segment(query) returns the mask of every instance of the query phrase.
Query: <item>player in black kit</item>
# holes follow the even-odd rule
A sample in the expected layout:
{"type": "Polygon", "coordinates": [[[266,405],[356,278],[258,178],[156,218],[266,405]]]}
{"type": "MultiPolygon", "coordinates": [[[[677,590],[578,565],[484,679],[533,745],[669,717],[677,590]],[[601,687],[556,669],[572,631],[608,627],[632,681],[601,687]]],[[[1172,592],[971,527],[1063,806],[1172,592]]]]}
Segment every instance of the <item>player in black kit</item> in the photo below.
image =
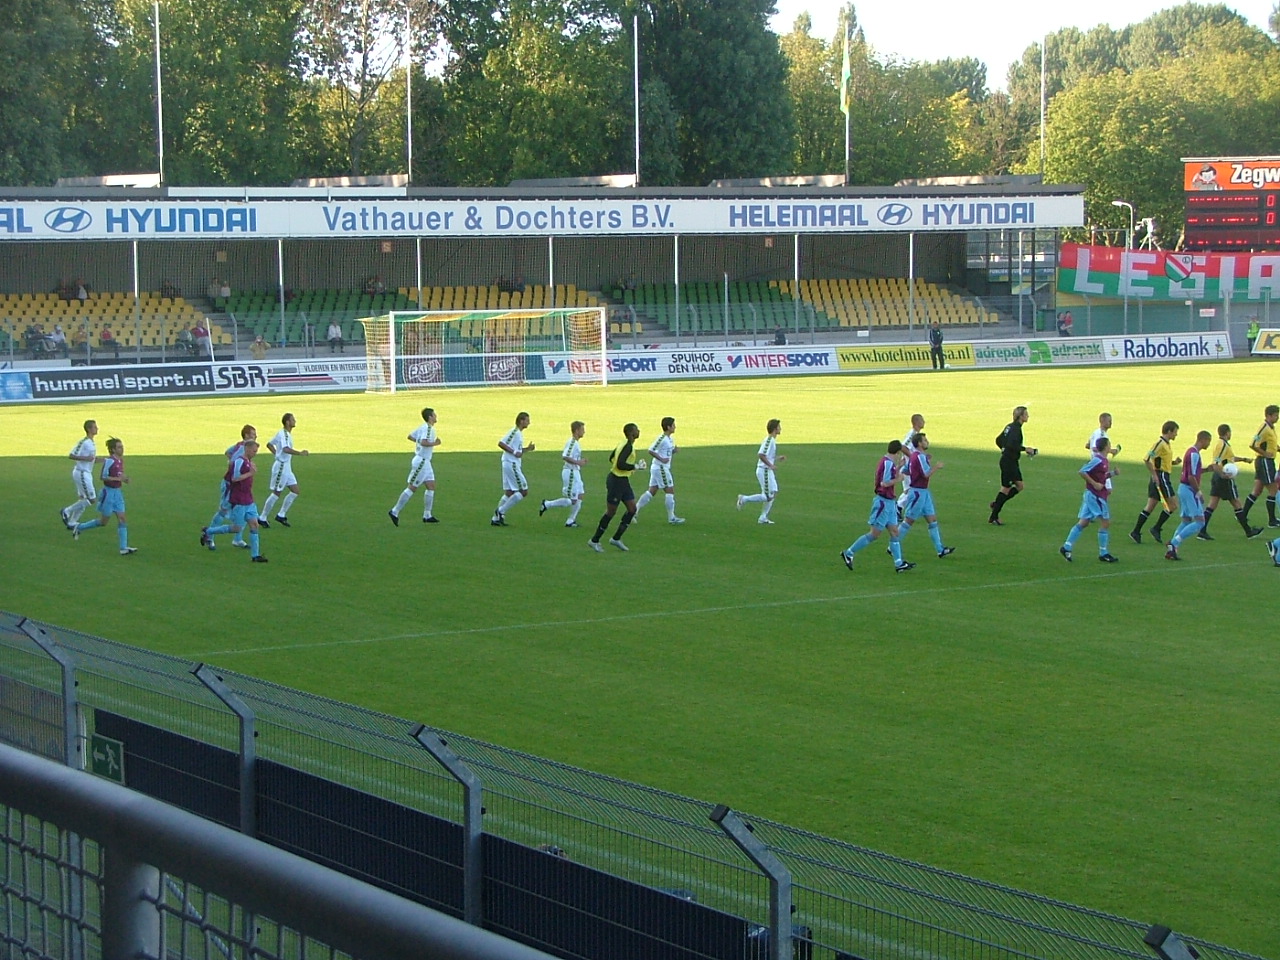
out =
{"type": "Polygon", "coordinates": [[[1013,409],[1012,420],[995,440],[1001,450],[1000,466],[1001,476],[1001,487],[996,499],[991,502],[989,524],[999,526],[1004,524],[999,515],[1005,504],[1024,489],[1020,466],[1021,453],[1026,452],[1029,457],[1034,457],[1039,450],[1024,445],[1022,426],[1030,417],[1026,406],[1019,406],[1013,409]]]}

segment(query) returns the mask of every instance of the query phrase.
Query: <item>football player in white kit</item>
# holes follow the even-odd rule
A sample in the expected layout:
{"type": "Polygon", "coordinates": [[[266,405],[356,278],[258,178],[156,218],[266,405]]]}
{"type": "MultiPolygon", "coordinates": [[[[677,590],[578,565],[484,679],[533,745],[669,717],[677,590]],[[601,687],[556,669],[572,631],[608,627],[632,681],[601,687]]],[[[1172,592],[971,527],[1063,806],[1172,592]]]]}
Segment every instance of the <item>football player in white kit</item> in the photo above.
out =
{"type": "Polygon", "coordinates": [[[674,417],[663,417],[661,424],[661,433],[648,449],[652,459],[650,470],[650,484],[648,489],[636,502],[636,518],[632,518],[632,524],[636,522],[640,510],[654,498],[659,489],[665,491],[665,504],[669,524],[684,524],[684,518],[676,516],[675,509],[674,481],[671,464],[674,456],[679,449],[674,440],[676,422],[674,417]]]}
{"type": "Polygon", "coordinates": [[[542,500],[539,515],[542,516],[548,509],[564,507],[570,507],[570,513],[564,525],[569,528],[577,527],[576,518],[582,506],[585,492],[581,474],[581,467],[589,461],[581,453],[580,441],[585,434],[585,424],[581,421],[573,421],[571,425],[571,434],[562,451],[562,497],[551,500],[542,500]]]}
{"type": "Polygon", "coordinates": [[[74,463],[71,475],[77,498],[74,502],[60,511],[61,520],[68,529],[72,529],[77,525],[82,514],[97,499],[93,479],[94,468],[97,458],[94,438],[99,431],[95,420],[86,420],[83,425],[85,436],[79,440],[68,456],[74,463]]]}
{"type": "MultiPolygon", "coordinates": [[[[922,414],[916,413],[911,416],[911,428],[903,438],[902,443],[903,462],[904,466],[908,461],[911,453],[915,452],[914,439],[916,434],[924,429],[925,419],[922,414]]],[[[905,516],[906,503],[910,493],[910,488],[908,483],[904,481],[902,490],[897,499],[898,514],[900,523],[905,516]]]]}
{"type": "Polygon", "coordinates": [[[764,502],[757,524],[770,525],[774,523],[768,516],[778,491],[775,471],[777,464],[785,460],[786,456],[777,456],[777,438],[781,432],[781,421],[775,418],[768,421],[766,437],[760,446],[757,456],[756,475],[761,492],[753,495],[737,495],[736,509],[741,510],[744,503],[764,502]]]}
{"type": "MultiPolygon", "coordinates": [[[[1091,457],[1096,451],[1099,440],[1105,438],[1110,440],[1108,431],[1112,428],[1112,414],[1104,412],[1099,415],[1099,427],[1092,432],[1086,444],[1086,449],[1091,457]]],[[[1122,451],[1119,444],[1111,444],[1109,450],[1109,457],[1113,458],[1122,451]]]]}
{"type": "Polygon", "coordinates": [[[535,444],[524,445],[522,430],[530,425],[530,415],[526,412],[520,412],[515,421],[515,426],[497,443],[502,452],[502,478],[504,495],[498,504],[491,520],[492,526],[504,526],[506,512],[527,495],[528,485],[523,473],[522,464],[523,454],[535,451],[535,444]]]}
{"type": "Polygon", "coordinates": [[[290,526],[287,516],[290,507],[299,494],[298,484],[291,467],[292,455],[309,456],[309,450],[294,448],[291,432],[296,426],[296,419],[290,412],[282,417],[282,427],[267,445],[275,459],[270,472],[269,487],[270,493],[263,506],[258,525],[269,529],[272,509],[287,488],[288,493],[280,503],[280,510],[272,518],[286,528],[290,526]]]}
{"type": "Polygon", "coordinates": [[[432,459],[434,447],[441,444],[435,430],[437,416],[433,408],[422,409],[423,424],[407,435],[407,439],[416,445],[405,487],[394,507],[387,513],[394,525],[399,526],[399,514],[419,487],[425,487],[423,498],[423,523],[439,523],[433,512],[435,481],[432,459]]]}

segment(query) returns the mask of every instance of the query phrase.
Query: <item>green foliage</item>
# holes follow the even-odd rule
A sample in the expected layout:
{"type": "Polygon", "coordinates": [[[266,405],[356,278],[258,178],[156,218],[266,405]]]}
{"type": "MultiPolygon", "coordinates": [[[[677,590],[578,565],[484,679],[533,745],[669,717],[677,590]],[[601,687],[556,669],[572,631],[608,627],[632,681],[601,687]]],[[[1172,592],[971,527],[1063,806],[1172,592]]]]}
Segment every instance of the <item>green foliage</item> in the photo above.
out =
{"type": "MultiPolygon", "coordinates": [[[[1053,182],[1084,183],[1090,222],[1127,228],[1127,213],[1110,205],[1116,197],[1134,203],[1140,217],[1153,217],[1167,225],[1181,222],[1183,201],[1181,157],[1193,156],[1270,154],[1280,150],[1280,134],[1274,122],[1280,103],[1280,52],[1251,28],[1243,27],[1233,20],[1222,26],[1202,26],[1180,46],[1181,54],[1166,63],[1127,73],[1118,69],[1104,75],[1086,78],[1054,98],[1049,112],[1047,177],[1053,182]]],[[[1178,239],[1166,228],[1163,238],[1168,244],[1178,239]]],[[[1025,167],[1035,167],[1031,157],[1025,167]]]]}
{"type": "Polygon", "coordinates": [[[0,33],[0,182],[15,185],[43,185],[80,167],[83,161],[74,128],[82,116],[81,101],[87,90],[80,80],[93,71],[94,37],[72,0],[13,0],[5,5],[5,27],[0,33]]]}
{"type": "Polygon", "coordinates": [[[454,129],[461,132],[453,141],[458,177],[474,184],[503,184],[513,179],[592,175],[630,170],[631,90],[628,36],[613,25],[590,23],[570,24],[554,5],[519,2],[511,5],[501,26],[505,42],[490,49],[480,70],[461,73],[445,88],[454,129]]]}
{"type": "Polygon", "coordinates": [[[641,13],[641,51],[649,75],[662,79],[677,115],[682,184],[699,185],[716,178],[757,177],[788,173],[793,120],[786,89],[786,66],[775,35],[767,29],[767,18],[772,9],[771,0],[722,0],[718,3],[653,0],[641,13]]]}
{"type": "Polygon", "coordinates": [[[5,609],[434,725],[1110,913],[1147,920],[1177,916],[1178,930],[1267,956],[1277,939],[1277,793],[1275,682],[1280,652],[1264,620],[1277,575],[1259,541],[1246,541],[1226,509],[1213,520],[1214,542],[1190,541],[1177,565],[1123,537],[1146,498],[1141,454],[1165,418],[1181,422],[1183,439],[1227,421],[1244,437],[1274,393],[1274,366],[1254,363],[989,371],[571,387],[456,389],[393,396],[305,396],[0,406],[0,481],[7,492],[6,548],[22,561],[0,564],[0,591],[5,609]],[[295,438],[314,454],[294,463],[301,491],[288,528],[263,533],[267,565],[253,565],[223,537],[214,555],[196,545],[213,507],[222,451],[247,421],[266,437],[286,408],[299,418],[295,438]],[[849,574],[837,554],[864,530],[875,459],[916,410],[928,417],[941,533],[958,552],[938,561],[922,525],[904,545],[917,570],[895,576],[881,545],[863,551],[849,574]],[[602,508],[604,460],[627,420],[639,423],[647,444],[664,415],[677,417],[676,493],[685,526],[667,526],[659,497],[627,534],[631,552],[594,555],[585,545],[602,508]],[[128,519],[135,557],[118,557],[113,531],[91,530],[73,544],[55,513],[72,495],[66,454],[87,415],[128,444],[128,519]],[[1096,525],[1084,532],[1069,566],[1056,553],[1080,505],[1083,444],[1103,407],[1116,418],[1111,434],[1124,447],[1112,502],[1114,568],[1096,563],[1096,525]],[[412,448],[403,438],[428,402],[440,413],[435,526],[421,525],[417,497],[394,528],[385,514],[402,488],[412,448]],[[1043,452],[1023,467],[1028,489],[1005,509],[1002,529],[984,522],[999,474],[993,438],[1017,403],[1033,411],[1025,436],[1043,452]],[[504,530],[486,522],[499,496],[496,442],[517,410],[530,410],[529,499],[515,507],[504,530]],[[538,518],[538,500],[559,490],[559,448],[573,419],[586,420],[587,500],[578,530],[565,530],[560,509],[538,518]],[[783,420],[776,526],[757,526],[754,507],[733,511],[735,494],[755,491],[755,452],[769,417],[783,420]]]}

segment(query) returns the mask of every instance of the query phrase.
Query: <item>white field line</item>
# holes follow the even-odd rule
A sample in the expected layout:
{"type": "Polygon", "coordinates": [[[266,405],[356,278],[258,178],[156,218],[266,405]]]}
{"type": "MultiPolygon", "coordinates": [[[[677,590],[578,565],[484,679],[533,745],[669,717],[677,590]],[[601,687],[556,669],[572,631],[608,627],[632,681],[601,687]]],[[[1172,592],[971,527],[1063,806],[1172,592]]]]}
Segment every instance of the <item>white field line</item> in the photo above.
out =
{"type": "MultiPolygon", "coordinates": [[[[680,609],[648,610],[602,617],[528,622],[425,631],[378,637],[364,637],[338,640],[290,643],[246,648],[188,652],[184,656],[203,659],[344,646],[481,635],[515,631],[590,626],[612,623],[729,613],[737,611],[766,610],[810,605],[852,602],[1024,587],[1060,582],[1062,576],[1034,580],[1018,579],[979,584],[885,590],[871,593],[860,593],[680,609]]],[[[1237,561],[1204,565],[1176,565],[1103,572],[1072,577],[1075,581],[1097,581],[1136,576],[1166,576],[1179,573],[1200,574],[1206,571],[1250,566],[1253,562],[1237,561]]]]}

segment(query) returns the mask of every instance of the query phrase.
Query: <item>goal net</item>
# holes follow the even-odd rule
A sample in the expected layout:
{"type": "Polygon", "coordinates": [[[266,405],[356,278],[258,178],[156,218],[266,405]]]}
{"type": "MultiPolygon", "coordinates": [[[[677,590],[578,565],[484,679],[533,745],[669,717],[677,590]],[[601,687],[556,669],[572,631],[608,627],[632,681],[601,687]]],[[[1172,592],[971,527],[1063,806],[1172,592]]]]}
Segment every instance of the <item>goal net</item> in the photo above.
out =
{"type": "Polygon", "coordinates": [[[397,312],[361,319],[365,334],[368,392],[390,393],[399,390],[445,385],[519,384],[545,382],[607,383],[606,310],[599,307],[479,311],[397,312]]]}

